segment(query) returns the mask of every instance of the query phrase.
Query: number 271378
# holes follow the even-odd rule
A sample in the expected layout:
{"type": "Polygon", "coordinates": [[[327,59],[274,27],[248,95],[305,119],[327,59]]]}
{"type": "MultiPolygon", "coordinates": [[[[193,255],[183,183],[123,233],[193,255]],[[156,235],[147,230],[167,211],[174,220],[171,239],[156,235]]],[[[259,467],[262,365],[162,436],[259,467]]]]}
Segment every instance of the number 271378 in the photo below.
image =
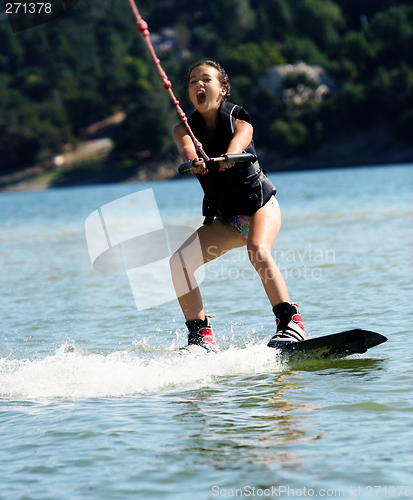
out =
{"type": "Polygon", "coordinates": [[[39,14],[43,13],[50,14],[52,11],[52,7],[51,3],[43,3],[39,2],[23,3],[16,2],[12,3],[6,3],[6,9],[5,14],[39,14]]]}

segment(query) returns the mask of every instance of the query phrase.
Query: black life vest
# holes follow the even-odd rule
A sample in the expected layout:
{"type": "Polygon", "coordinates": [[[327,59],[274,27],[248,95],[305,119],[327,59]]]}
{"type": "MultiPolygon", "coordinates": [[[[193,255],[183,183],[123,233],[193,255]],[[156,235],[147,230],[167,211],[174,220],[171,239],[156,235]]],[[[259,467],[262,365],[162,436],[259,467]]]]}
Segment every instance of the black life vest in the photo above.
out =
{"type": "MultiPolygon", "coordinates": [[[[269,201],[270,197],[276,193],[276,189],[267,177],[257,161],[255,163],[237,162],[235,166],[222,172],[218,171],[217,163],[208,164],[209,174],[199,175],[197,177],[205,193],[203,204],[203,214],[205,218],[204,224],[211,224],[218,210],[225,222],[233,215],[252,215],[269,201]]],[[[217,157],[226,153],[229,144],[233,137],[235,130],[235,121],[238,119],[250,122],[250,118],[245,109],[227,101],[223,101],[220,107],[216,131],[212,138],[207,135],[202,115],[196,110],[190,117],[190,124],[195,136],[202,144],[204,150],[209,157],[217,157]]],[[[252,140],[244,152],[257,154],[252,140]]]]}

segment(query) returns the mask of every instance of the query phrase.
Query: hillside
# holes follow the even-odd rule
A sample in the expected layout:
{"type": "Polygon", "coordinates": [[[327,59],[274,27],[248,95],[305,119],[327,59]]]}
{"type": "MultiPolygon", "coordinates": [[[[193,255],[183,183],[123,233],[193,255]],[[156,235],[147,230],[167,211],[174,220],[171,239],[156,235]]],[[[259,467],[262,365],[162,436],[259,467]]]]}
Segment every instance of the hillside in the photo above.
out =
{"type": "MultiPolygon", "coordinates": [[[[149,25],[153,42],[175,92],[186,112],[191,111],[182,88],[186,69],[193,60],[207,56],[218,60],[230,74],[232,89],[231,100],[245,106],[253,118],[256,142],[274,168],[303,168],[386,162],[412,161],[410,146],[413,140],[413,6],[410,1],[388,0],[254,0],[215,0],[205,3],[198,0],[143,0],[137,5],[149,25]],[[328,77],[327,91],[316,93],[320,87],[306,70],[285,76],[286,69],[300,62],[303,68],[317,69],[328,77]],[[284,73],[276,88],[268,85],[267,75],[272,71],[284,73]],[[349,147],[349,141],[360,146],[349,147]]],[[[129,178],[156,167],[158,159],[177,162],[170,131],[178,118],[138,31],[128,0],[83,0],[65,15],[49,23],[13,34],[6,16],[0,17],[0,174],[9,178],[35,166],[50,170],[51,160],[90,138],[90,126],[120,112],[125,118],[121,123],[94,135],[93,139],[110,138],[114,145],[101,168],[109,174],[118,171],[113,177],[129,178]]]]}

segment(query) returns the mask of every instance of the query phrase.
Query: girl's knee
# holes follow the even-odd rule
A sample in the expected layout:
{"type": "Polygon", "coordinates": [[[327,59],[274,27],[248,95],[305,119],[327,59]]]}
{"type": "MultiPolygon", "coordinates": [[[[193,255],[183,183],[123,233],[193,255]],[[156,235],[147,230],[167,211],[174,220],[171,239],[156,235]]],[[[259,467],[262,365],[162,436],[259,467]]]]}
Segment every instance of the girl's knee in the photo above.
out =
{"type": "Polygon", "coordinates": [[[186,248],[177,250],[170,258],[169,264],[172,274],[179,274],[184,270],[189,273],[194,273],[203,263],[202,254],[200,250],[195,248],[188,247],[186,248]]]}
{"type": "Polygon", "coordinates": [[[250,260],[252,264],[267,263],[272,260],[271,249],[266,247],[263,243],[255,244],[251,242],[248,242],[247,249],[248,255],[250,260]]]}

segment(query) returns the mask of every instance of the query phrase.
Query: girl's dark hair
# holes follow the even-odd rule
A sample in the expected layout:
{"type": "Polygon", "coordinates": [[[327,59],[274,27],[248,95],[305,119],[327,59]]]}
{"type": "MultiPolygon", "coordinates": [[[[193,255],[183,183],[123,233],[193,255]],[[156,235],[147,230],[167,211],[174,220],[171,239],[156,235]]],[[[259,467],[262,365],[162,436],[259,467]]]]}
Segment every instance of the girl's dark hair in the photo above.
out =
{"type": "Polygon", "coordinates": [[[184,86],[186,93],[188,93],[189,83],[191,72],[197,67],[203,65],[207,65],[212,67],[216,69],[218,73],[218,78],[222,87],[226,88],[226,93],[222,100],[226,100],[230,94],[230,85],[229,78],[225,70],[215,61],[211,59],[204,59],[196,62],[189,67],[185,81],[185,86],[184,86]]]}

